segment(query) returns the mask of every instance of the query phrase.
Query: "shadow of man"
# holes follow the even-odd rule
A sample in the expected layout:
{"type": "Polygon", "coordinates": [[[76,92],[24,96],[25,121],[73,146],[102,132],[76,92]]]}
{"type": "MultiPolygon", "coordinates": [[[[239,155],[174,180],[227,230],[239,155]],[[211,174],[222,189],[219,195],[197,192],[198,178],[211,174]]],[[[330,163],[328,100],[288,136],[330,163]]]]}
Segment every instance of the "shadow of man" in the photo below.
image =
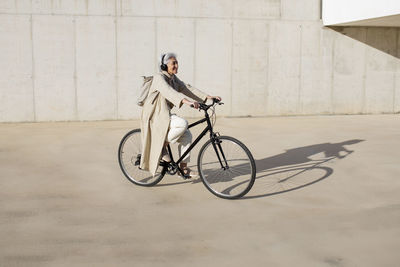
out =
{"type": "Polygon", "coordinates": [[[257,173],[259,173],[266,170],[283,166],[298,164],[308,163],[314,161],[309,157],[322,153],[324,154],[323,160],[324,159],[338,158],[341,159],[354,152],[354,151],[346,149],[345,145],[349,145],[356,144],[365,140],[355,139],[337,143],[324,143],[312,145],[296,148],[286,150],[286,152],[270,157],[259,160],[256,160],[257,169],[257,173]]]}
{"type": "Polygon", "coordinates": [[[354,152],[344,146],[353,145],[365,141],[360,139],[354,139],[337,143],[324,143],[295,148],[286,150],[284,153],[258,160],[256,160],[257,171],[256,184],[259,184],[257,190],[262,192],[255,195],[243,197],[244,198],[255,198],[273,195],[295,190],[318,182],[328,177],[333,173],[333,168],[322,165],[334,159],[342,159],[354,152]]]}

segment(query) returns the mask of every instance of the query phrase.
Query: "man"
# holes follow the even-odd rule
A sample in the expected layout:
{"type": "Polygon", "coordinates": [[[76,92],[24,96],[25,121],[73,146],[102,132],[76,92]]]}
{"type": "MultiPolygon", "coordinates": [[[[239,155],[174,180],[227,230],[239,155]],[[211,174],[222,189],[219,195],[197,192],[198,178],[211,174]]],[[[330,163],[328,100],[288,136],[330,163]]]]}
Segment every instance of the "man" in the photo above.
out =
{"type": "MultiPolygon", "coordinates": [[[[178,143],[179,157],[190,147],[192,140],[192,136],[188,128],[188,122],[175,114],[171,114],[171,109],[175,106],[179,108],[184,104],[197,109],[199,108],[199,102],[205,102],[206,100],[215,98],[221,100],[219,96],[211,96],[181,81],[176,75],[178,72],[178,63],[176,54],[172,53],[168,53],[161,56],[160,73],[155,74],[147,98],[144,103],[141,118],[142,146],[142,155],[140,165],[140,169],[149,170],[153,175],[156,173],[160,159],[168,162],[171,160],[167,152],[166,147],[169,143],[178,143]]],[[[186,166],[190,159],[190,153],[188,153],[180,163],[180,167],[186,177],[191,177],[196,174],[186,166]]]]}

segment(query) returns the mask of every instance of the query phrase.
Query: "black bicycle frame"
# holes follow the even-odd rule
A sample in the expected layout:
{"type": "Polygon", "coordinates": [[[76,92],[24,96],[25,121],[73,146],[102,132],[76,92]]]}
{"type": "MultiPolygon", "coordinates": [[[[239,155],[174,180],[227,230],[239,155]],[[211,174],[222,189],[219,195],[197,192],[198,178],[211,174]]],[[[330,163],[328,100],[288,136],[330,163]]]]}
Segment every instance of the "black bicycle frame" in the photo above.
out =
{"type": "MultiPolygon", "coordinates": [[[[178,164],[183,160],[183,159],[204,136],[209,130],[210,132],[210,139],[212,140],[212,144],[214,148],[222,168],[229,168],[227,161],[221,147],[220,143],[216,142],[222,155],[225,163],[225,167],[223,164],[221,159],[217,148],[215,143],[215,136],[213,132],[213,128],[208,114],[206,110],[205,112],[205,118],[204,118],[189,125],[188,128],[191,128],[206,121],[207,122],[207,126],[190,146],[181,156],[175,164],[177,164],[177,168],[179,172],[183,175],[183,173],[178,164]]],[[[172,151],[169,143],[168,145],[168,149],[172,162],[174,162],[172,152],[172,151]]]]}

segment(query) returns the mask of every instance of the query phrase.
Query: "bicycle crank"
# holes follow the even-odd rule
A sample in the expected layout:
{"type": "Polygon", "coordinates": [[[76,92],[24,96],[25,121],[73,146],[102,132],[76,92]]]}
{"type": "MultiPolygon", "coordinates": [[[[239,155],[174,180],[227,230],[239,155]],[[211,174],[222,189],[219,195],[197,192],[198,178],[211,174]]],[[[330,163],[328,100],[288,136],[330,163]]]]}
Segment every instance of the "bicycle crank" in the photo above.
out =
{"type": "Polygon", "coordinates": [[[169,163],[167,167],[167,173],[171,175],[175,175],[177,173],[178,169],[178,167],[176,163],[169,163]]]}

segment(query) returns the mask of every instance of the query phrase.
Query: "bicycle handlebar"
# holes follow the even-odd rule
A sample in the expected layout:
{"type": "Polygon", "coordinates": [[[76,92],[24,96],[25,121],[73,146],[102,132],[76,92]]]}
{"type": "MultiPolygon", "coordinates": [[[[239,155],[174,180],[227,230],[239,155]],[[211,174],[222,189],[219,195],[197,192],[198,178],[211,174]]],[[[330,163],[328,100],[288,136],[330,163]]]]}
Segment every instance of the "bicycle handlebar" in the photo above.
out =
{"type": "MultiPolygon", "coordinates": [[[[215,105],[216,104],[220,105],[225,104],[216,98],[213,98],[213,100],[212,104],[208,105],[204,103],[199,103],[199,109],[202,110],[206,111],[207,110],[211,107],[215,105]]],[[[194,105],[192,104],[189,106],[194,107],[194,105]]]]}

